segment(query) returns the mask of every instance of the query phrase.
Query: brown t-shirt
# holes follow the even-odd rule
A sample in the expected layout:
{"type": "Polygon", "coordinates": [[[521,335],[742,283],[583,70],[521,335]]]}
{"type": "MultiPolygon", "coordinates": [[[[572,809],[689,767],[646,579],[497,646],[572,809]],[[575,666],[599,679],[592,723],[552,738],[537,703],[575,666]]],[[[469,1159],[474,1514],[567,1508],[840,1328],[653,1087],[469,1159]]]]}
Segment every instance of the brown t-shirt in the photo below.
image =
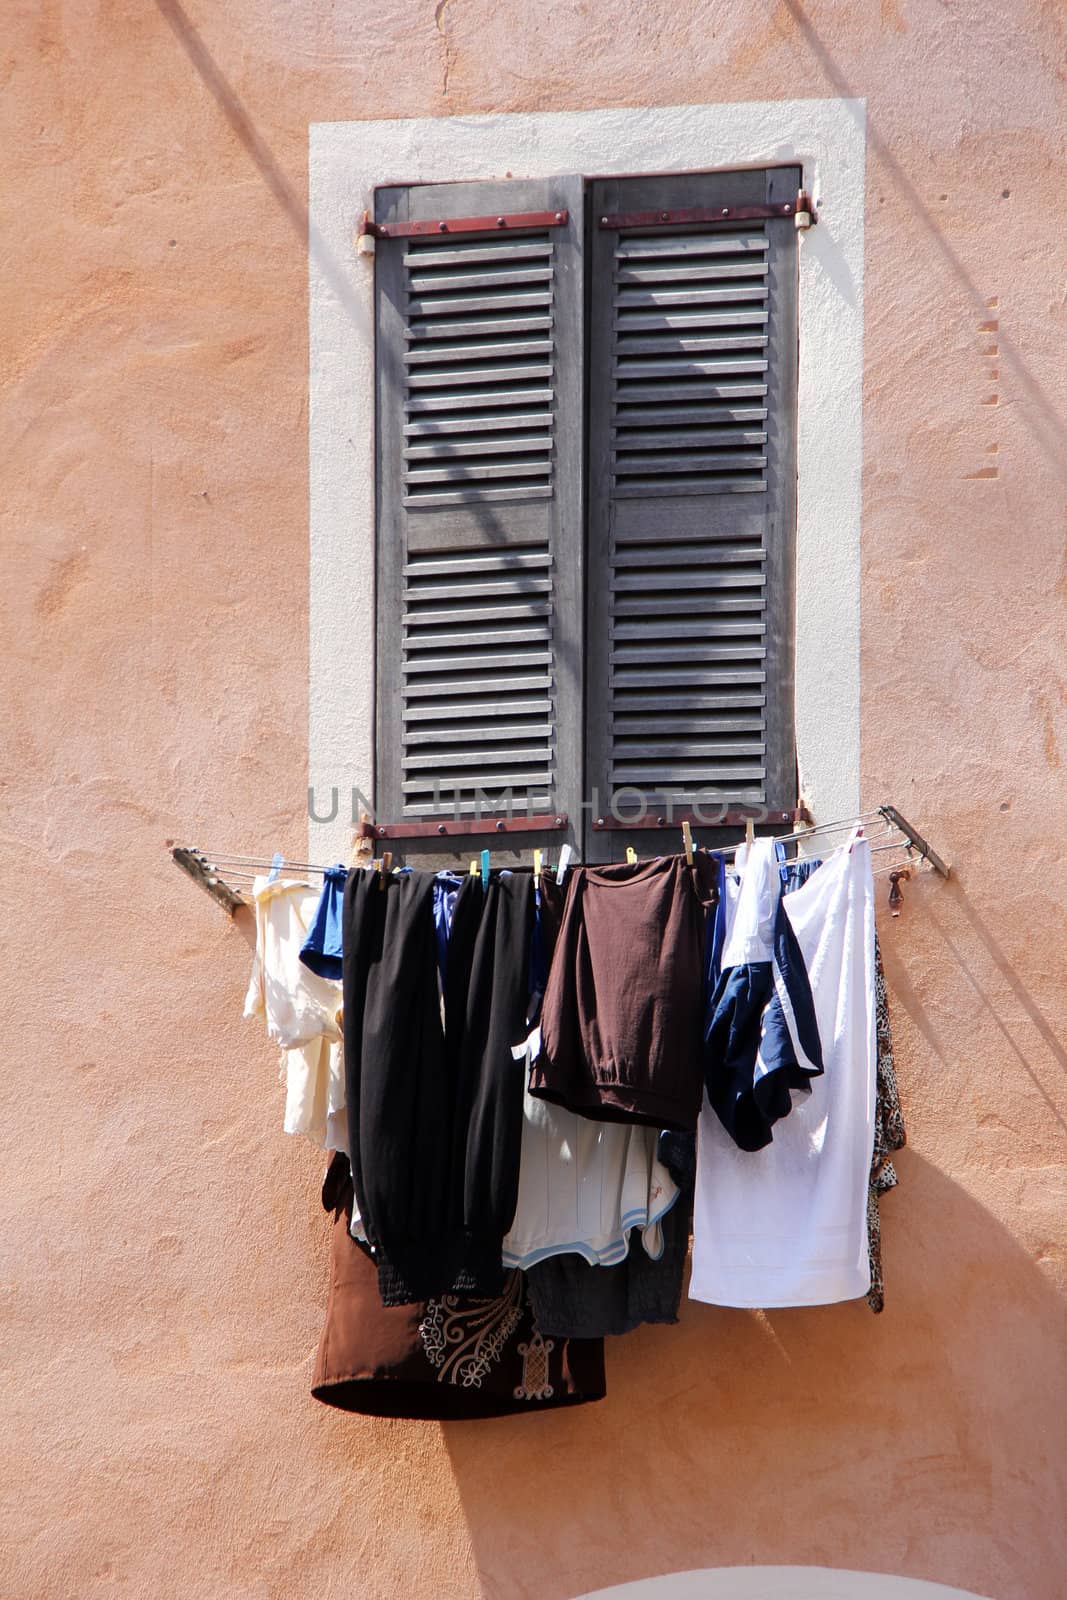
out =
{"type": "Polygon", "coordinates": [[[702,1097],[703,962],[706,910],[714,895],[714,861],[699,851],[691,868],[680,855],[632,865],[573,870],[543,1002],[541,1054],[531,1070],[530,1092],[596,1120],[630,1121],[686,1132],[696,1128],[702,1097]]]}

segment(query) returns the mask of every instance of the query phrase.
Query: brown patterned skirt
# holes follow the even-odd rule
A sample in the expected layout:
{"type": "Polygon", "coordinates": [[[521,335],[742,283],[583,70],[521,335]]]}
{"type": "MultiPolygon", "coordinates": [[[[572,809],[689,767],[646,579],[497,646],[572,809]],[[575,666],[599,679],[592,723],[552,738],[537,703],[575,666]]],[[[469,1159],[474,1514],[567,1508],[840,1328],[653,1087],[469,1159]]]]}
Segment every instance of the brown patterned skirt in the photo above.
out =
{"type": "Polygon", "coordinates": [[[353,1190],[347,1158],[338,1154],[330,1164],[323,1187],[323,1204],[334,1212],[328,1304],[312,1385],[313,1397],[341,1409],[370,1415],[435,1420],[489,1417],[544,1410],[603,1398],[605,1391],[603,1340],[548,1339],[537,1329],[522,1273],[508,1273],[503,1293],[491,1300],[449,1295],[420,1304],[385,1307],[380,1300],[375,1264],[367,1251],[348,1234],[353,1190]]]}

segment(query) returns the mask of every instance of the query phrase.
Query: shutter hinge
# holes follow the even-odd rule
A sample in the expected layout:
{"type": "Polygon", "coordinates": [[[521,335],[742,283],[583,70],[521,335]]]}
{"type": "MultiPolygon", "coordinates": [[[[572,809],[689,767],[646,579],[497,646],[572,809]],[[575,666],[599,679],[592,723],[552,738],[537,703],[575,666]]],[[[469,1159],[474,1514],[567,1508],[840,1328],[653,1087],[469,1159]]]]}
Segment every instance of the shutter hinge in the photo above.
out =
{"type": "Polygon", "coordinates": [[[462,837],[500,833],[532,832],[545,833],[563,831],[568,825],[567,813],[553,813],[522,815],[500,815],[487,813],[478,817],[441,819],[433,818],[403,822],[377,823],[362,819],[357,828],[357,837],[376,839],[424,838],[457,836],[462,837]]]}
{"type": "Polygon", "coordinates": [[[628,817],[617,817],[612,813],[595,817],[591,823],[596,832],[621,832],[637,829],[678,829],[685,821],[693,828],[738,828],[751,821],[758,826],[779,826],[810,822],[809,814],[803,805],[793,809],[742,808],[725,805],[720,809],[710,805],[691,808],[665,807],[663,812],[647,811],[628,817]]]}
{"type": "Polygon", "coordinates": [[[807,228],[817,222],[817,214],[807,193],[800,189],[794,201],[769,204],[701,207],[608,214],[598,217],[598,227],[606,232],[648,227],[696,225],[704,223],[764,220],[794,216],[798,228],[807,228]]]}
{"type": "Polygon", "coordinates": [[[412,222],[378,223],[365,216],[358,229],[357,238],[367,235],[376,239],[406,238],[477,233],[518,232],[565,226],[569,219],[568,209],[520,213],[507,213],[489,216],[420,220],[412,222]]]}

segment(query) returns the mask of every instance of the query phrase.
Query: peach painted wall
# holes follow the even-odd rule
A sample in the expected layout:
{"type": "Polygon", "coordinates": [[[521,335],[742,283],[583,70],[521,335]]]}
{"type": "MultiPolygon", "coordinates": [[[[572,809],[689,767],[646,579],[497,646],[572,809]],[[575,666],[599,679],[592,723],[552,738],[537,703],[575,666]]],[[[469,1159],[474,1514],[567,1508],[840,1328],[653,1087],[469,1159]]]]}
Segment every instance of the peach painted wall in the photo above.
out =
{"type": "Polygon", "coordinates": [[[16,0],[5,15],[3,350],[4,751],[0,856],[5,873],[2,1355],[4,1366],[2,1578],[4,1600],[524,1597],[552,1600],[669,1570],[773,1563],[864,1569],[939,1581],[1001,1600],[1060,1600],[1067,1568],[1064,1299],[1067,974],[1064,620],[1067,447],[1063,9],[1053,0],[749,0],[653,0],[610,6],[560,0],[227,0],[16,0]],[[861,1305],[759,1316],[690,1305],[678,1330],[647,1330],[610,1347],[608,1402],[568,1414],[444,1427],[350,1419],[315,1405],[306,1394],[325,1295],[325,1240],[315,1151],[284,1138],[272,1049],[240,1016],[250,937],[168,864],[167,838],[299,854],[305,839],[308,530],[305,179],[309,121],[843,95],[868,98],[862,760],[864,801],[893,800],[922,823],[957,868],[955,882],[912,885],[901,921],[881,923],[911,1143],[884,1209],[888,1312],[877,1320],[861,1305]]]}

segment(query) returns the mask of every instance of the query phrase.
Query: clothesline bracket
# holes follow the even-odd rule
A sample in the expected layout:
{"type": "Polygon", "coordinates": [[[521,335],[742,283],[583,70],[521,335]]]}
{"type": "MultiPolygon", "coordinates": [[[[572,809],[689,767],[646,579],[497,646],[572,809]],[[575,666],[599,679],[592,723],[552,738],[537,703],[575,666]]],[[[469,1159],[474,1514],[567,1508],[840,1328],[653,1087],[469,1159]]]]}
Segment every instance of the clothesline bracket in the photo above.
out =
{"type": "Polygon", "coordinates": [[[878,808],[882,816],[890,823],[904,833],[921,858],[927,860],[941,876],[947,879],[951,874],[951,867],[933,849],[923,837],[905,817],[894,806],[886,804],[878,808]]]}
{"type": "Polygon", "coordinates": [[[186,847],[172,847],[171,854],[173,861],[232,916],[247,902],[239,892],[235,890],[220,877],[208,859],[197,849],[186,847]]]}

